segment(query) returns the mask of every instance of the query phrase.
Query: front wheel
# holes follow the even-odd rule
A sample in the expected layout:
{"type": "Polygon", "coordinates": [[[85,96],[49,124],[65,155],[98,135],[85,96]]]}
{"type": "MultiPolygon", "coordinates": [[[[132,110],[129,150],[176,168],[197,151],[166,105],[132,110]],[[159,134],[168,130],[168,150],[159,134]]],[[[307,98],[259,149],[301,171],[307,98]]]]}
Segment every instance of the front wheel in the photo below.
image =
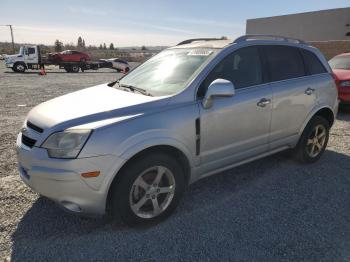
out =
{"type": "Polygon", "coordinates": [[[24,63],[16,63],[13,68],[13,69],[15,72],[24,73],[26,69],[26,67],[24,63]]]}
{"type": "Polygon", "coordinates": [[[71,72],[76,73],[78,73],[80,69],[80,67],[76,65],[73,65],[71,68],[71,72]]]}
{"type": "Polygon", "coordinates": [[[328,142],[330,126],[328,121],[322,117],[318,116],[314,116],[309,122],[301,136],[297,146],[295,150],[295,155],[297,159],[301,162],[306,163],[313,163],[320,159],[326,148],[328,142]]]}
{"type": "Polygon", "coordinates": [[[184,190],[185,184],[184,174],[182,168],[173,157],[164,154],[156,153],[158,154],[145,155],[129,163],[118,175],[121,179],[115,183],[112,189],[112,211],[114,216],[120,216],[125,223],[129,225],[146,224],[159,222],[169,216],[175,209],[184,190]]]}

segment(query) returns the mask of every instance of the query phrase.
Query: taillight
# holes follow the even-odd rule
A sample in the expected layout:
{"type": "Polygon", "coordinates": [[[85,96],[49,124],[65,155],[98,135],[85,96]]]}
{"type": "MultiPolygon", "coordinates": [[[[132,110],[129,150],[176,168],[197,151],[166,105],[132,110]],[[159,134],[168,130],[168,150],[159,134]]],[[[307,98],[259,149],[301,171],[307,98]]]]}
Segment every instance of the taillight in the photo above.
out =
{"type": "Polygon", "coordinates": [[[334,80],[337,87],[339,87],[339,81],[337,77],[334,73],[331,73],[332,76],[334,80]]]}

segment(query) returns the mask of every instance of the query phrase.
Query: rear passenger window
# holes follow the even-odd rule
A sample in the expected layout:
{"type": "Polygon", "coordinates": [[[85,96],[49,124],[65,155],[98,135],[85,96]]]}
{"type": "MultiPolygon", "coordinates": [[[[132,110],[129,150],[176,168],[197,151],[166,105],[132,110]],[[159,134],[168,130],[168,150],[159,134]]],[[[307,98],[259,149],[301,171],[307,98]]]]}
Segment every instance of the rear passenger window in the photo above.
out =
{"type": "Polygon", "coordinates": [[[308,74],[311,75],[325,73],[327,72],[325,68],[321,62],[319,60],[316,55],[311,52],[304,49],[301,49],[301,53],[302,53],[306,68],[308,74]]]}
{"type": "Polygon", "coordinates": [[[296,48],[285,46],[266,46],[265,49],[266,56],[267,58],[271,81],[277,81],[289,79],[294,78],[301,77],[305,75],[304,64],[300,53],[298,49],[296,48]]]}
{"type": "Polygon", "coordinates": [[[199,97],[203,97],[209,85],[215,80],[220,78],[225,79],[230,81],[234,84],[236,89],[257,85],[263,83],[262,71],[260,58],[258,48],[256,47],[247,47],[238,50],[229,55],[220,62],[210,73],[204,81],[200,87],[198,94],[199,97]]]}

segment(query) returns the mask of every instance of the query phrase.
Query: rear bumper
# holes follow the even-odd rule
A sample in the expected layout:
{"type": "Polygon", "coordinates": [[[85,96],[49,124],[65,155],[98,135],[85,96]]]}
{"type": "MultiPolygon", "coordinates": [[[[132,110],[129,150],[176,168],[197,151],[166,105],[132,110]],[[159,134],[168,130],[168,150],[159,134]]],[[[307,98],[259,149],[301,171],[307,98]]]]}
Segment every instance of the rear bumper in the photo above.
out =
{"type": "Polygon", "coordinates": [[[45,149],[34,147],[30,149],[21,145],[20,135],[17,139],[17,148],[18,168],[20,176],[24,183],[38,193],[53,200],[65,209],[75,213],[81,213],[87,215],[103,215],[106,210],[106,202],[109,186],[115,173],[116,165],[122,165],[124,160],[118,158],[113,155],[109,155],[78,159],[55,159],[49,158],[45,149]],[[80,175],[85,172],[90,172],[92,171],[101,171],[100,176],[91,178],[84,178],[80,175]]]}

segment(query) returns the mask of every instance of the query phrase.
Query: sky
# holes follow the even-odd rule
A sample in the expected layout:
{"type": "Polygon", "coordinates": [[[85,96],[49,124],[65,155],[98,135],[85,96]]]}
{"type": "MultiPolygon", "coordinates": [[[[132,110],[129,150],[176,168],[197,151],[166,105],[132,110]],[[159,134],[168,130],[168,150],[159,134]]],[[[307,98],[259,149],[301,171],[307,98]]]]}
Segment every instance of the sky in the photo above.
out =
{"type": "MultiPolygon", "coordinates": [[[[17,43],[53,44],[57,38],[64,43],[76,43],[79,36],[83,37],[87,45],[98,45],[105,42],[108,46],[111,42],[117,47],[147,45],[145,46],[173,45],[185,39],[200,37],[217,37],[226,36],[232,39],[241,35],[245,34],[245,24],[247,19],[328,9],[346,7],[350,7],[350,0],[247,0],[243,1],[217,0],[212,1],[202,0],[149,0],[145,1],[139,0],[100,0],[96,1],[82,0],[69,1],[65,0],[56,1],[40,0],[31,1],[13,0],[0,0],[0,25],[12,24],[14,29],[14,38],[17,43]]],[[[0,41],[11,41],[10,33],[8,27],[0,26],[0,41]]]]}

